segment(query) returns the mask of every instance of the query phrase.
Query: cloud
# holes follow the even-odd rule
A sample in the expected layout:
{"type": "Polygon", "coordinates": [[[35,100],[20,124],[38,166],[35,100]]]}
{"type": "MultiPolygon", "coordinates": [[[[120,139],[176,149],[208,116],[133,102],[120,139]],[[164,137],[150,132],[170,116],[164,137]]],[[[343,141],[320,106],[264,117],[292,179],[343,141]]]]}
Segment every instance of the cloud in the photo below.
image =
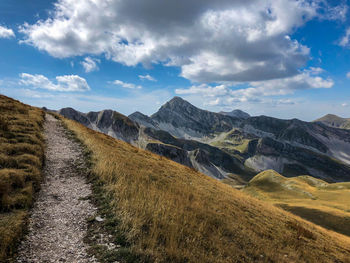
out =
{"type": "Polygon", "coordinates": [[[15,34],[12,29],[7,28],[0,25],[0,38],[8,38],[15,37],[15,34]]]}
{"type": "Polygon", "coordinates": [[[346,77],[350,79],[350,73],[349,71],[346,75],[346,77]]]}
{"type": "Polygon", "coordinates": [[[97,64],[101,62],[99,61],[101,60],[89,57],[87,57],[80,63],[84,68],[85,72],[88,73],[90,72],[99,70],[99,68],[97,64]]]}
{"type": "Polygon", "coordinates": [[[228,106],[237,103],[247,102],[276,104],[294,104],[294,102],[289,99],[280,99],[276,100],[266,99],[263,97],[280,96],[291,94],[299,90],[315,89],[328,88],[332,88],[334,84],[333,80],[328,78],[326,80],[318,75],[324,71],[319,68],[310,68],[294,76],[282,79],[278,79],[263,81],[258,81],[250,82],[247,88],[233,89],[228,84],[224,84],[215,86],[211,86],[207,84],[195,85],[186,89],[176,89],[175,92],[179,95],[194,95],[202,97],[208,105],[214,106],[228,106]]]}
{"type": "Polygon", "coordinates": [[[52,94],[40,92],[30,89],[23,89],[19,91],[21,91],[21,95],[25,97],[36,99],[49,99],[54,98],[56,97],[52,94]]]}
{"type": "Polygon", "coordinates": [[[176,94],[180,95],[199,94],[208,97],[210,97],[225,96],[230,94],[231,90],[225,85],[214,86],[210,86],[206,84],[202,84],[198,86],[194,85],[187,89],[176,89],[175,92],[176,94]]]}
{"type": "Polygon", "coordinates": [[[342,103],[341,105],[342,107],[346,107],[350,105],[347,103],[342,103]]]}
{"type": "Polygon", "coordinates": [[[282,79],[268,80],[270,81],[252,82],[250,83],[254,90],[258,91],[259,95],[283,95],[290,94],[298,90],[314,89],[325,88],[332,88],[334,85],[334,81],[329,78],[325,79],[317,75],[312,71],[311,72],[306,70],[306,71],[292,77],[282,79]]]}
{"type": "Polygon", "coordinates": [[[133,84],[132,83],[128,83],[118,80],[116,80],[112,82],[112,84],[123,87],[123,88],[132,89],[142,89],[142,86],[133,84]]]}
{"type": "Polygon", "coordinates": [[[339,45],[345,47],[349,47],[350,41],[350,26],[348,29],[347,27],[345,34],[341,39],[339,43],[339,45]]]}
{"type": "Polygon", "coordinates": [[[66,107],[72,107],[83,112],[96,111],[100,111],[104,109],[113,109],[123,114],[128,115],[136,111],[140,111],[146,114],[150,115],[157,111],[162,104],[171,99],[172,95],[168,90],[162,89],[147,91],[140,89],[138,89],[131,93],[126,93],[123,95],[109,96],[90,92],[86,93],[73,93],[61,92],[53,94],[51,91],[40,89],[30,89],[26,87],[18,87],[18,84],[13,83],[10,85],[0,86],[0,93],[19,100],[25,103],[35,106],[42,107],[44,106],[50,109],[58,109],[66,107]]]}
{"type": "Polygon", "coordinates": [[[105,55],[107,59],[129,66],[134,66],[140,63],[147,67],[154,63],[162,63],[163,65],[180,67],[182,76],[194,82],[208,82],[236,81],[241,82],[260,81],[281,78],[286,78],[296,75],[309,59],[309,48],[290,37],[294,30],[313,18],[331,19],[343,17],[344,9],[335,7],[331,9],[324,0],[252,0],[248,1],[240,0],[235,1],[229,0],[214,1],[210,0],[167,1],[159,0],[140,1],[136,0],[102,0],[98,1],[84,0],[58,0],[50,17],[45,20],[40,20],[33,24],[24,24],[19,31],[25,35],[23,42],[45,51],[55,57],[61,58],[84,55],[105,55]],[[332,9],[332,17],[325,17],[328,11],[332,9]]]}
{"type": "Polygon", "coordinates": [[[75,75],[71,75],[57,76],[56,79],[56,84],[43,75],[38,75],[40,74],[33,75],[26,73],[20,74],[21,80],[19,81],[20,85],[29,86],[35,89],[44,89],[52,91],[73,92],[79,92],[91,90],[86,80],[79,76],[75,75]]]}
{"type": "Polygon", "coordinates": [[[157,80],[148,74],[146,75],[141,75],[137,76],[142,80],[144,80],[155,81],[153,82],[157,81],[157,80]]]}
{"type": "Polygon", "coordinates": [[[348,6],[345,1],[339,1],[338,5],[333,6],[329,5],[328,4],[326,1],[322,1],[325,6],[327,12],[325,12],[321,18],[331,20],[340,20],[341,22],[345,22],[346,20],[347,15],[348,11],[348,6]]]}

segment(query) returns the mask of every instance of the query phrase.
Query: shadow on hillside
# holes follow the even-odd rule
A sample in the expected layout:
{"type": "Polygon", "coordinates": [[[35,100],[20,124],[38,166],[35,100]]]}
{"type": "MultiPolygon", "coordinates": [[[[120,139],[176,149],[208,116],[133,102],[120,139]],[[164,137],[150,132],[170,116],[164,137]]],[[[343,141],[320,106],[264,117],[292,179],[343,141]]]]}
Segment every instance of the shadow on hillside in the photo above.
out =
{"type": "Polygon", "coordinates": [[[285,204],[279,204],[275,205],[285,210],[303,218],[325,228],[345,235],[350,236],[350,217],[344,216],[346,217],[339,216],[329,213],[315,209],[303,207],[296,206],[292,206],[285,204]]]}

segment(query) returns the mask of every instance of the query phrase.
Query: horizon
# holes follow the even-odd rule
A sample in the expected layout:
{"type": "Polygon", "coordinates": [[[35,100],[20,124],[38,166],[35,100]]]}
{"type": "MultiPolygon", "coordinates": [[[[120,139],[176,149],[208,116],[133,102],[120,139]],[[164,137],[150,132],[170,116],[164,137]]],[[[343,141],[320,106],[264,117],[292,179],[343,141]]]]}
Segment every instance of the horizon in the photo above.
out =
{"type": "MultiPolygon", "coordinates": [[[[140,111],[136,111],[131,113],[127,115],[123,114],[123,115],[127,117],[134,113],[140,113],[149,117],[158,112],[161,108],[163,106],[168,102],[169,102],[175,99],[175,98],[179,98],[189,103],[193,106],[201,110],[206,110],[194,105],[180,96],[174,96],[174,97],[167,101],[163,104],[154,112],[150,114],[146,114],[140,111]]],[[[78,110],[73,107],[65,107],[57,109],[51,109],[44,106],[43,107],[43,108],[47,108],[47,110],[51,110],[58,111],[65,108],[71,108],[80,112],[84,114],[86,114],[90,112],[99,112],[109,110],[115,111],[119,113],[116,109],[108,108],[100,109],[89,111],[82,111],[78,110]]],[[[250,117],[259,117],[264,116],[276,118],[272,116],[262,115],[251,115],[249,112],[243,111],[239,109],[234,109],[231,111],[227,111],[230,112],[238,110],[241,111],[250,115],[250,117]]],[[[285,120],[289,120],[296,119],[300,120],[302,119],[295,118],[285,119],[281,118],[279,119],[285,120]]],[[[321,118],[327,116],[325,115],[334,115],[332,114],[327,114],[319,117],[321,118]]],[[[220,114],[220,112],[216,112],[210,111],[211,112],[220,114]]],[[[318,120],[316,119],[309,122],[315,121],[318,120]]],[[[340,117],[342,116],[335,115],[335,116],[340,117]]]]}
{"type": "Polygon", "coordinates": [[[330,113],[349,119],[350,99],[350,68],[348,64],[350,57],[350,36],[349,1],[269,0],[259,4],[254,0],[250,2],[212,1],[182,1],[175,3],[162,3],[157,0],[151,0],[146,2],[120,1],[57,0],[28,2],[5,0],[0,3],[0,93],[32,105],[56,110],[67,107],[71,107],[82,112],[95,111],[110,108],[127,116],[136,111],[150,116],[174,96],[179,96],[199,108],[215,112],[239,109],[253,116],[264,115],[284,119],[296,119],[312,121],[330,113]]]}

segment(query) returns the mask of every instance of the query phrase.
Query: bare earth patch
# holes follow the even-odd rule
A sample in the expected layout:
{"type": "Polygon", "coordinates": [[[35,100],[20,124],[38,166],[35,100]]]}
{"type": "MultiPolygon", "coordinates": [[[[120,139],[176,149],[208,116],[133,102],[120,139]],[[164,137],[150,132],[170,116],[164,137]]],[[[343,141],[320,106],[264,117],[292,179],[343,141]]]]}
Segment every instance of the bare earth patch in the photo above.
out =
{"type": "Polygon", "coordinates": [[[86,178],[77,172],[77,165],[84,165],[82,151],[79,145],[75,142],[67,137],[64,129],[56,119],[50,115],[46,115],[45,130],[45,134],[47,146],[46,157],[46,163],[44,169],[45,180],[42,184],[40,193],[32,210],[29,222],[29,233],[19,247],[17,262],[21,263],[40,262],[73,262],[77,263],[94,262],[98,261],[94,258],[87,254],[88,245],[82,242],[87,232],[87,219],[95,214],[96,208],[90,202],[87,197],[91,195],[90,185],[86,182],[86,178]]]}

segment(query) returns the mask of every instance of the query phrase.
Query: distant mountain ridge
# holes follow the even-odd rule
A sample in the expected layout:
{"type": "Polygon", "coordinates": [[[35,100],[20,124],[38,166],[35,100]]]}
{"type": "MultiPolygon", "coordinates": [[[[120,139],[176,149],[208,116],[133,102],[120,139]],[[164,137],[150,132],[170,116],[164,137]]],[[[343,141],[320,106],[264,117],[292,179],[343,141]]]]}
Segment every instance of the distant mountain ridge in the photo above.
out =
{"type": "Polygon", "coordinates": [[[350,129],[350,118],[342,118],[336,115],[332,114],[327,114],[327,115],[314,121],[315,122],[323,123],[324,124],[331,127],[345,129],[350,129]]]}
{"type": "MultiPolygon", "coordinates": [[[[168,132],[161,130],[143,126],[123,115],[117,112],[110,110],[103,110],[99,112],[94,112],[84,113],[77,111],[72,108],[63,108],[57,112],[65,117],[76,121],[94,130],[104,133],[113,137],[127,142],[141,148],[146,149],[185,165],[196,169],[206,174],[215,178],[222,179],[226,177],[226,174],[236,172],[236,173],[245,174],[243,166],[239,160],[223,151],[209,145],[190,140],[180,139],[175,138],[168,132]]],[[[134,116],[148,119],[147,116],[140,113],[135,113],[134,116]]]]}
{"type": "Polygon", "coordinates": [[[250,117],[251,117],[250,114],[247,113],[241,110],[237,109],[235,110],[234,110],[230,112],[226,112],[222,111],[218,113],[220,114],[227,115],[233,117],[239,118],[246,119],[250,117]]]}
{"type": "Polygon", "coordinates": [[[68,118],[76,121],[94,130],[100,131],[113,137],[127,142],[129,143],[133,143],[138,140],[139,134],[139,125],[131,120],[127,117],[115,111],[111,110],[104,110],[97,112],[82,113],[71,108],[64,108],[60,110],[59,109],[58,113],[68,118]]]}
{"type": "Polygon", "coordinates": [[[331,182],[350,181],[350,131],[327,126],[322,123],[311,123],[298,120],[283,120],[265,116],[249,117],[234,117],[220,113],[216,113],[200,109],[179,97],[175,97],[166,103],[154,115],[148,116],[136,111],[128,117],[109,110],[84,114],[70,109],[63,109],[59,112],[68,118],[76,120],[89,127],[156,153],[193,168],[213,177],[220,179],[229,178],[236,175],[249,179],[256,174],[267,169],[273,169],[285,176],[295,176],[307,174],[331,182]]]}

